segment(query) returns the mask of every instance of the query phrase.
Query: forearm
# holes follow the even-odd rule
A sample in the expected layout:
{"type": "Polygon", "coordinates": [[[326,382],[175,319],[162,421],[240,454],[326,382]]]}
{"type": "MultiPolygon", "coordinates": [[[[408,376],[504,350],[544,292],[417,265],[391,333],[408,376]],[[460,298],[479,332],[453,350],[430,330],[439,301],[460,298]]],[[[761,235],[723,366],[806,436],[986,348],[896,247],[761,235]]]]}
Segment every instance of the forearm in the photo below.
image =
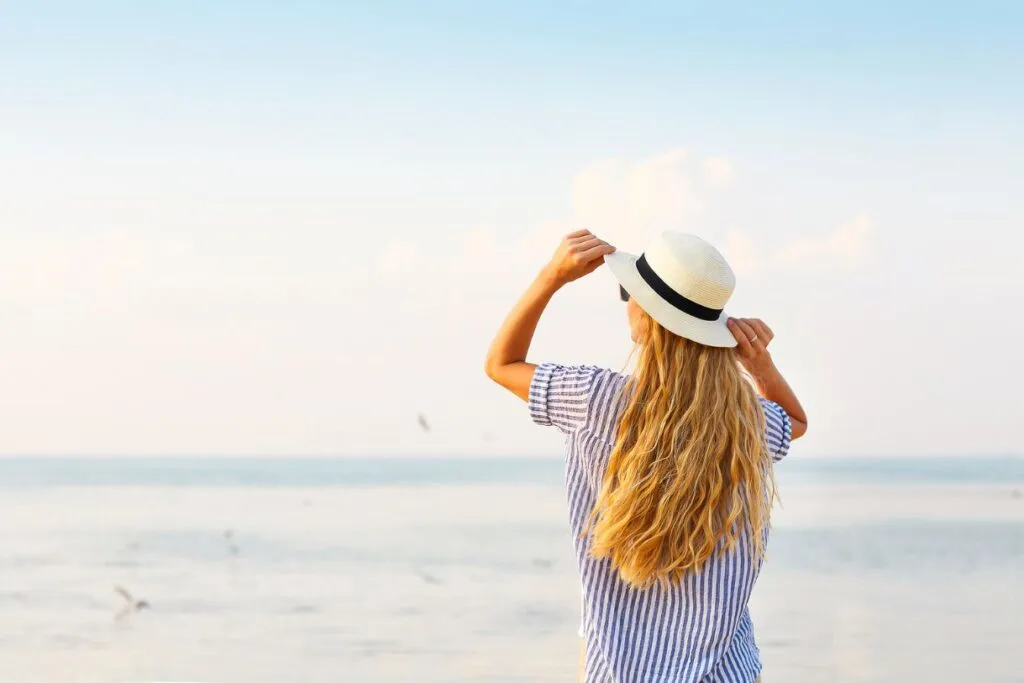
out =
{"type": "Polygon", "coordinates": [[[791,387],[773,362],[769,361],[763,368],[751,374],[760,394],[765,398],[776,403],[785,410],[791,419],[793,432],[792,439],[798,438],[806,432],[807,426],[807,418],[803,408],[791,387]]]}
{"type": "Polygon", "coordinates": [[[561,286],[561,282],[546,269],[539,273],[507,316],[492,342],[487,354],[485,368],[490,378],[525,399],[528,395],[530,379],[534,368],[525,362],[536,328],[545,309],[553,296],[561,286]]]}
{"type": "Polygon", "coordinates": [[[551,298],[560,287],[592,272],[603,263],[604,256],[614,252],[614,248],[583,229],[565,236],[548,265],[540,272],[506,318],[490,346],[486,360],[485,369],[489,377],[524,400],[528,400],[535,367],[525,360],[539,320],[551,298]]]}

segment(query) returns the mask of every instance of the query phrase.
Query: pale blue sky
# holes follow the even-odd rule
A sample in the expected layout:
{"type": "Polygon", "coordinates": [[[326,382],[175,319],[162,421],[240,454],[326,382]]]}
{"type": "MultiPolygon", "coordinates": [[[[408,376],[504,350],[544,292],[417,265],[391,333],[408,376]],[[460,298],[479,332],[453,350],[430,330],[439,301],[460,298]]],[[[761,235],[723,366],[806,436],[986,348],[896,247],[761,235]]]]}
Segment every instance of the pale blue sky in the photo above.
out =
{"type": "MultiPolygon", "coordinates": [[[[565,229],[586,225],[636,252],[653,231],[667,227],[697,232],[722,247],[741,274],[734,312],[765,317],[778,331],[775,356],[805,398],[812,421],[806,454],[1017,452],[1022,372],[1012,360],[1024,342],[1024,324],[1012,317],[1024,296],[1021,180],[1024,176],[1024,10],[1016,3],[771,3],[722,4],[561,2],[173,3],[0,3],[0,352],[0,453],[536,453],[557,451],[558,438],[531,427],[521,407],[486,384],[479,369],[486,343],[505,310],[565,229]],[[427,438],[415,429],[415,412],[426,411],[436,428],[427,438]]],[[[621,365],[628,348],[610,276],[600,272],[559,299],[537,338],[537,358],[621,365]]]]}

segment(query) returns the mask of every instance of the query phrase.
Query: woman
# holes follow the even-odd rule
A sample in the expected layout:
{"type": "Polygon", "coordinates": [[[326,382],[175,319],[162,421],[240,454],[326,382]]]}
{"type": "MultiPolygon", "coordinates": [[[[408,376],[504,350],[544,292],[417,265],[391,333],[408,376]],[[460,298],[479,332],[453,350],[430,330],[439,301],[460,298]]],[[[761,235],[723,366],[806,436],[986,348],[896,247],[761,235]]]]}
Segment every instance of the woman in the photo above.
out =
{"type": "Polygon", "coordinates": [[[556,426],[567,436],[566,481],[570,517],[583,593],[583,673],[586,683],[681,682],[720,681],[749,683],[758,679],[761,667],[747,603],[763,560],[774,493],[772,464],[786,455],[791,441],[807,431],[804,410],[765,350],[774,334],[759,320],[727,318],[723,309],[734,288],[734,275],[719,251],[697,237],[675,233],[662,234],[639,258],[620,252],[585,230],[569,234],[506,319],[488,351],[486,370],[492,379],[525,400],[536,423],[556,426]],[[626,375],[590,366],[534,365],[525,360],[535,328],[549,300],[562,286],[593,271],[606,262],[619,283],[637,356],[636,369],[626,375]]]}

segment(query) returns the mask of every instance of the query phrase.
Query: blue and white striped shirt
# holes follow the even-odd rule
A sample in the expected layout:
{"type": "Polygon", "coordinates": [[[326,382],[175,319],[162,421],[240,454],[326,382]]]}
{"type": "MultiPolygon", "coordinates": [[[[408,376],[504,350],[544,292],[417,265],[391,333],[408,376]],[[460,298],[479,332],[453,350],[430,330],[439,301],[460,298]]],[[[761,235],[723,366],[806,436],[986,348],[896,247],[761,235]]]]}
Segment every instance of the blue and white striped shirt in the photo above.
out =
{"type": "MultiPolygon", "coordinates": [[[[607,461],[615,441],[618,422],[625,404],[623,390],[627,376],[597,367],[544,364],[537,368],[530,387],[529,410],[536,424],[557,426],[567,437],[566,484],[570,523],[583,592],[582,632],[586,642],[585,683],[751,683],[759,676],[761,665],[747,604],[760,568],[751,561],[752,544],[742,542],[710,559],[701,572],[689,574],[674,585],[637,590],[622,581],[608,559],[595,559],[589,555],[590,539],[582,535],[600,490],[607,461]]],[[[787,454],[791,437],[791,421],[783,409],[775,403],[762,399],[767,425],[766,439],[775,462],[787,454]]]]}

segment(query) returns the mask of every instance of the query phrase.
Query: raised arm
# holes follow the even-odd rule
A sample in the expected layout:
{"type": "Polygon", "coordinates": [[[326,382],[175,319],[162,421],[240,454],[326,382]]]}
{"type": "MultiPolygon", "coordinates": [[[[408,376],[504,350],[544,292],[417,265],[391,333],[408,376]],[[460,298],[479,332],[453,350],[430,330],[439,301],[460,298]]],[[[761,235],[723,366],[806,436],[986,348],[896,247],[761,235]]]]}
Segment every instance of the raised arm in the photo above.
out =
{"type": "Polygon", "coordinates": [[[540,272],[510,312],[490,345],[485,364],[486,374],[495,382],[511,391],[525,401],[529,399],[529,388],[536,366],[525,360],[540,318],[553,295],[564,285],[592,272],[602,264],[604,255],[614,252],[614,248],[584,229],[570,234],[563,239],[551,260],[540,272]]]}
{"type": "Polygon", "coordinates": [[[775,365],[766,347],[775,335],[766,324],[757,319],[729,319],[728,325],[738,343],[737,352],[741,363],[754,380],[761,395],[765,398],[778,404],[789,415],[792,426],[792,439],[797,439],[804,435],[807,429],[807,418],[803,408],[792,389],[775,365]]]}

